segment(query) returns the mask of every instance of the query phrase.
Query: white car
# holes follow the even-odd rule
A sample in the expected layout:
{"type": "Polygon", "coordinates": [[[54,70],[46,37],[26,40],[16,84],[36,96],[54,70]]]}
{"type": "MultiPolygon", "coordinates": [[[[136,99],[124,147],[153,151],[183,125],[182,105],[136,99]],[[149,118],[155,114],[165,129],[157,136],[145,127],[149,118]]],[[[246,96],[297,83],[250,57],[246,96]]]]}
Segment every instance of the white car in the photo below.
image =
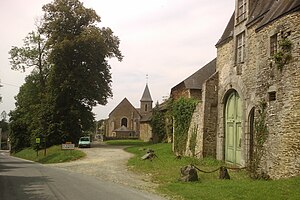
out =
{"type": "Polygon", "coordinates": [[[79,140],[78,146],[79,148],[83,147],[87,147],[90,148],[91,146],[91,144],[90,137],[86,136],[87,137],[81,137],[79,140]]]}

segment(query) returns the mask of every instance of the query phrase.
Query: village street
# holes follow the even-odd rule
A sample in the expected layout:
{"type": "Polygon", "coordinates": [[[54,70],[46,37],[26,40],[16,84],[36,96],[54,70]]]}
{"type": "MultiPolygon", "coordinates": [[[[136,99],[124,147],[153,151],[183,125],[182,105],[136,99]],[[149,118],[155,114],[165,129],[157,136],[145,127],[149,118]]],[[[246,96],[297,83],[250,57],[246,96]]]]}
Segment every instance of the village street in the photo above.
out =
{"type": "Polygon", "coordinates": [[[88,156],[77,161],[67,163],[44,165],[11,157],[6,153],[0,153],[0,199],[32,199],[69,200],[99,199],[103,200],[110,199],[153,199],[162,200],[163,198],[145,191],[139,190],[140,189],[151,191],[157,186],[147,181],[147,178],[135,174],[127,170],[126,161],[131,155],[123,150],[122,147],[109,146],[104,144],[96,143],[93,148],[86,149],[82,149],[88,156]]]}
{"type": "Polygon", "coordinates": [[[92,148],[79,148],[88,155],[84,158],[76,161],[64,163],[50,164],[46,166],[49,166],[59,168],[79,173],[93,176],[100,180],[108,181],[132,187],[138,189],[154,192],[154,188],[158,186],[151,182],[150,181],[150,177],[139,175],[129,170],[126,164],[129,158],[133,156],[133,155],[123,150],[126,147],[122,146],[116,146],[106,145],[105,143],[94,141],[92,144],[92,148]]]}

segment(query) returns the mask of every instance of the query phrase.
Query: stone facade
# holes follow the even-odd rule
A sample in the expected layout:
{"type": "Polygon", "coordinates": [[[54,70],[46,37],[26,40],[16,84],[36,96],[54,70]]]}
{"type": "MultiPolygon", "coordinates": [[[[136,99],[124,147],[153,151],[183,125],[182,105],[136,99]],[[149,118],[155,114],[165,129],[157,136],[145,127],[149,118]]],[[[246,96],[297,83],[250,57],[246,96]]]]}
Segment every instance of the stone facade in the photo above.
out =
{"type": "MultiPolygon", "coordinates": [[[[300,175],[300,85],[299,57],[300,29],[300,14],[298,10],[297,12],[288,12],[272,21],[262,24],[263,20],[259,20],[250,24],[242,23],[234,25],[232,37],[224,43],[217,46],[217,70],[219,73],[218,112],[217,147],[217,158],[224,161],[226,152],[225,146],[226,136],[226,121],[225,116],[227,99],[232,92],[237,92],[241,100],[241,147],[241,158],[238,164],[245,167],[251,161],[255,145],[255,121],[259,120],[257,116],[260,111],[258,105],[262,102],[266,102],[266,124],[268,131],[268,136],[263,149],[264,154],[261,160],[259,169],[260,173],[266,174],[273,179],[300,175]],[[278,39],[277,46],[279,52],[280,40],[285,37],[292,42],[292,51],[291,49],[292,60],[283,66],[282,70],[278,69],[273,58],[270,54],[271,44],[271,36],[277,34],[278,39]],[[241,32],[245,32],[245,58],[244,62],[237,64],[236,59],[237,37],[241,32]]],[[[282,0],[277,4],[285,2],[282,0]]]]}
{"type": "MultiPolygon", "coordinates": [[[[132,136],[138,137],[140,132],[140,122],[141,116],[138,111],[127,99],[128,98],[124,98],[116,108],[109,114],[108,125],[108,131],[106,135],[108,137],[118,137],[116,131],[116,130],[120,129],[123,125],[129,129],[130,130],[134,131],[134,135],[132,136]]],[[[122,135],[123,138],[126,135],[122,135]]],[[[128,132],[129,134],[129,131],[125,131],[128,132]]]]}
{"type": "MultiPolygon", "coordinates": [[[[262,122],[267,129],[262,150],[262,156],[258,160],[258,166],[257,173],[275,179],[296,176],[300,176],[300,70],[299,66],[300,54],[300,1],[280,0],[276,1],[268,0],[249,1],[236,0],[236,11],[232,16],[221,38],[217,44],[217,51],[216,72],[199,85],[201,92],[200,101],[194,112],[188,133],[185,155],[201,157],[211,156],[238,166],[248,166],[254,162],[258,146],[258,137],[256,125],[262,122]],[[283,40],[291,42],[291,57],[280,69],[275,62],[275,55],[282,50],[281,44],[283,40]],[[194,150],[189,147],[196,133],[196,145],[194,150]],[[238,10],[238,5],[245,5],[245,9],[238,10]],[[262,111],[260,105],[264,105],[266,110],[262,111]],[[265,119],[259,118],[261,114],[265,114],[265,119]]],[[[183,97],[190,97],[188,90],[179,83],[171,92],[176,98],[183,97]]]]}
{"type": "Polygon", "coordinates": [[[151,118],[152,114],[152,103],[153,103],[148,86],[146,85],[144,92],[140,101],[140,108],[136,108],[129,102],[127,98],[124,98],[113,110],[109,115],[106,125],[106,137],[111,138],[121,138],[119,139],[128,138],[137,138],[141,139],[145,141],[149,141],[152,137],[152,133],[150,123],[151,118]]]}

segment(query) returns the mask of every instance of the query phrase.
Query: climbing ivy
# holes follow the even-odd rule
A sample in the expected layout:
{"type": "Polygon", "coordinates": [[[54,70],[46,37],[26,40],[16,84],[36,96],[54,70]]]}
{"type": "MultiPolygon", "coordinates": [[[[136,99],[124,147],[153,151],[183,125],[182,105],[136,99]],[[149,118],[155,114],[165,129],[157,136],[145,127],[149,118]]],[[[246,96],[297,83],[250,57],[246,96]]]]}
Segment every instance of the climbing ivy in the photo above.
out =
{"type": "Polygon", "coordinates": [[[182,97],[172,103],[172,115],[174,119],[174,151],[181,155],[183,154],[186,148],[188,133],[189,126],[192,118],[192,115],[195,109],[197,104],[197,100],[188,98],[184,98],[182,97]]]}
{"type": "Polygon", "coordinates": [[[274,61],[277,66],[278,69],[281,70],[283,69],[284,65],[288,64],[291,60],[292,58],[291,49],[292,51],[292,42],[285,36],[280,40],[278,44],[279,44],[279,48],[278,52],[277,52],[273,55],[274,61]]]}
{"type": "Polygon", "coordinates": [[[258,170],[259,164],[263,155],[263,147],[265,142],[266,142],[268,135],[268,130],[266,122],[266,112],[267,104],[265,101],[261,101],[260,103],[259,101],[257,116],[255,122],[255,130],[254,143],[255,141],[253,156],[250,167],[250,171],[252,175],[252,177],[257,178],[267,178],[265,177],[260,175],[262,174],[258,174],[258,170]]]}

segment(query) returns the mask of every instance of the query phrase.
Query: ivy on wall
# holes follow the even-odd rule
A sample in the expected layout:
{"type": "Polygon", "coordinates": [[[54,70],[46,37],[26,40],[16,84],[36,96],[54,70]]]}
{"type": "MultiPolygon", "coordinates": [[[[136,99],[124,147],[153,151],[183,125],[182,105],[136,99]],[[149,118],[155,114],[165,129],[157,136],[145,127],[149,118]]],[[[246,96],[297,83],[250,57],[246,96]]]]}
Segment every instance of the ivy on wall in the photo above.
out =
{"type": "Polygon", "coordinates": [[[170,112],[172,104],[172,100],[170,99],[160,105],[157,103],[153,110],[151,119],[150,124],[152,128],[152,132],[155,134],[154,138],[155,142],[163,142],[167,141],[167,143],[169,139],[172,138],[172,129],[173,125],[171,112],[170,112]]]}
{"type": "Polygon", "coordinates": [[[195,109],[198,102],[195,99],[185,98],[182,97],[172,103],[172,115],[174,119],[174,149],[178,154],[183,155],[184,152],[186,148],[188,133],[189,128],[193,113],[195,109]]]}
{"type": "Polygon", "coordinates": [[[291,52],[292,48],[292,44],[291,40],[288,39],[287,36],[285,36],[279,41],[278,46],[279,44],[279,50],[273,55],[274,61],[278,69],[281,70],[283,69],[284,65],[288,64],[292,59],[292,55],[291,52]]]}
{"type": "Polygon", "coordinates": [[[253,158],[251,162],[250,169],[251,174],[253,178],[262,178],[267,179],[267,176],[258,173],[259,164],[264,153],[264,149],[263,147],[267,139],[269,134],[266,122],[266,112],[267,104],[265,101],[261,101],[258,106],[258,110],[257,115],[255,122],[255,128],[254,147],[253,158]]]}

